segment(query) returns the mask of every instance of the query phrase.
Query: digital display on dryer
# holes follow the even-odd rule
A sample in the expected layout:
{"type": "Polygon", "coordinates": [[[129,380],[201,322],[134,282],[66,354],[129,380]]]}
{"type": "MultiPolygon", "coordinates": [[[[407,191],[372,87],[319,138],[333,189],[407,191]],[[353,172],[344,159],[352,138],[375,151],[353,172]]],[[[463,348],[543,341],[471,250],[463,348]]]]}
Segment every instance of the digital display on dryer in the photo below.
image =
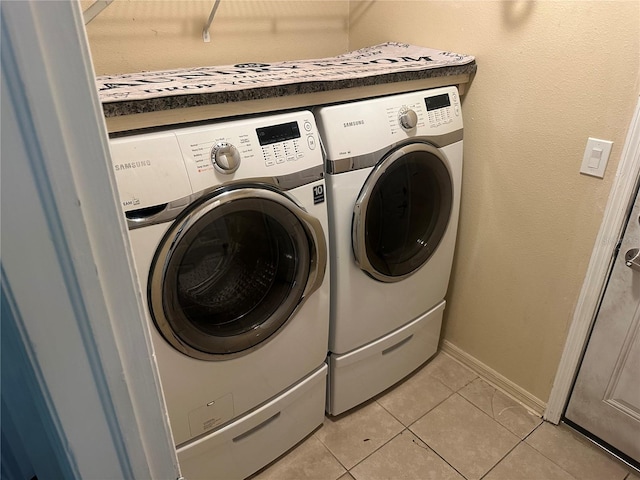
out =
{"type": "Polygon", "coordinates": [[[451,106],[450,100],[448,94],[444,94],[425,98],[425,103],[428,111],[430,111],[451,106]]]}
{"type": "Polygon", "coordinates": [[[256,129],[256,131],[260,145],[262,146],[298,138],[301,136],[298,124],[296,121],[282,124],[259,128],[256,129]]]}

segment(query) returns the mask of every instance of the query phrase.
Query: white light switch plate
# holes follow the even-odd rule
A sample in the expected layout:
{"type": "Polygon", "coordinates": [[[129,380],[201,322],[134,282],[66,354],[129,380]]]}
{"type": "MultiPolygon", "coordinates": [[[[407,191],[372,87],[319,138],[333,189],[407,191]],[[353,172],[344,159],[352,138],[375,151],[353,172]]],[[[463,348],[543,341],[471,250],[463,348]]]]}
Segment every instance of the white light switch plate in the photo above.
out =
{"type": "Polygon", "coordinates": [[[605,170],[611,150],[613,142],[609,141],[592,138],[589,138],[587,144],[584,154],[582,164],[580,169],[580,173],[601,178],[603,178],[605,170]]]}

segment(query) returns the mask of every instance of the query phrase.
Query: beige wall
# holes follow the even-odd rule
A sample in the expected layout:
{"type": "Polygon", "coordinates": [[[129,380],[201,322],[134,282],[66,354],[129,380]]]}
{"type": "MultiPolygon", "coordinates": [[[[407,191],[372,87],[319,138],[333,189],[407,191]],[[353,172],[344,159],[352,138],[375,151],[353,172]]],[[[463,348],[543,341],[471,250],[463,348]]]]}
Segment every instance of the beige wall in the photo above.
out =
{"type": "MultiPolygon", "coordinates": [[[[203,42],[202,31],[214,4],[214,0],[153,0],[116,0],[86,26],[96,75],[114,74],[198,66],[223,65],[259,61],[268,62],[332,56],[345,52],[348,46],[348,1],[254,1],[222,0],[210,30],[211,42],[203,42]]],[[[92,4],[94,0],[82,0],[83,10],[92,4]]]]}
{"type": "Polygon", "coordinates": [[[478,73],[462,103],[465,120],[465,168],[459,238],[444,327],[446,339],[542,400],[547,400],[615,171],[639,88],[640,2],[610,2],[366,1],[251,1],[223,0],[213,24],[211,43],[203,43],[200,32],[214,1],[137,1],[117,0],[87,27],[96,73],[103,74],[256,61],[272,61],[329,56],[389,40],[477,55],[478,73]],[[605,180],[580,175],[578,171],[588,136],[615,141],[605,180]]]}
{"type": "Polygon", "coordinates": [[[444,331],[444,338],[540,399],[547,401],[621,152],[639,90],[640,28],[640,2],[486,2],[381,1],[377,2],[352,2],[353,17],[350,28],[350,49],[392,40],[476,55],[479,70],[462,104],[465,123],[465,160],[459,237],[444,331]],[[580,175],[579,169],[588,136],[615,141],[604,180],[580,175]]]}

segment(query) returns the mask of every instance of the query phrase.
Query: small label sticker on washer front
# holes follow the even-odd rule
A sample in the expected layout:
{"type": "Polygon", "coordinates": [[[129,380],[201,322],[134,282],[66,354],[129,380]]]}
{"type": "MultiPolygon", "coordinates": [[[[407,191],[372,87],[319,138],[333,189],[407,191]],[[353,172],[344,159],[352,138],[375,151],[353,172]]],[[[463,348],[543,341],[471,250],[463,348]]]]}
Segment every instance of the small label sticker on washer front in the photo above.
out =
{"type": "Polygon", "coordinates": [[[313,187],[314,206],[316,204],[323,203],[325,200],[325,190],[324,185],[318,185],[313,187]]]}
{"type": "Polygon", "coordinates": [[[233,395],[230,393],[207,403],[193,410],[188,413],[188,419],[191,436],[195,436],[210,430],[227,421],[234,417],[234,412],[233,395]]]}

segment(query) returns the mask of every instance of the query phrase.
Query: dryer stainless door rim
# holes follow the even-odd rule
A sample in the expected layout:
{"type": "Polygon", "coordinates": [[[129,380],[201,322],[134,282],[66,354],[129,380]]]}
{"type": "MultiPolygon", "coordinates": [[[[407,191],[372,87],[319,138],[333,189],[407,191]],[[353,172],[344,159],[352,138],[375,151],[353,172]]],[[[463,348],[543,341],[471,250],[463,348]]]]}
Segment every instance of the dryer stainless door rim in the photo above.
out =
{"type": "Polygon", "coordinates": [[[304,302],[322,283],[326,266],[326,245],[321,223],[283,193],[253,186],[227,189],[197,204],[178,218],[164,236],[154,258],[149,276],[148,291],[150,311],[154,322],[165,339],[176,349],[189,356],[204,360],[224,360],[247,354],[267,341],[285,326],[304,302]]]}
{"type": "Polygon", "coordinates": [[[407,278],[428,261],[439,245],[448,227],[453,203],[453,182],[443,153],[428,143],[413,143],[393,150],[377,164],[365,182],[354,206],[352,230],[352,239],[355,261],[360,268],[376,279],[385,282],[396,282],[407,278]]]}

